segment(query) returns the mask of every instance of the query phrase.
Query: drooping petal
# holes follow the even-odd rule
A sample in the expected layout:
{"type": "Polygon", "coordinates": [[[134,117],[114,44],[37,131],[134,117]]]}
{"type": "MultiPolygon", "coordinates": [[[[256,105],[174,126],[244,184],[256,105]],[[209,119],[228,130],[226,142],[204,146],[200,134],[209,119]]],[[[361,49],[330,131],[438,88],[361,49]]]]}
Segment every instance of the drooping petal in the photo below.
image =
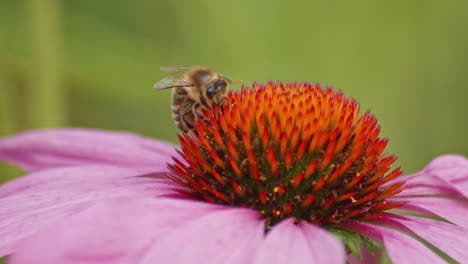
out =
{"type": "Polygon", "coordinates": [[[349,254],[347,257],[347,264],[381,264],[381,254],[382,253],[377,250],[372,254],[363,246],[362,245],[360,249],[361,253],[361,258],[359,258],[353,255],[354,254],[349,254]]]}
{"type": "Polygon", "coordinates": [[[407,228],[445,253],[460,263],[468,259],[468,239],[467,241],[468,234],[467,230],[458,226],[448,223],[429,219],[417,218],[419,217],[401,216],[388,214],[393,220],[407,228]]]}
{"type": "Polygon", "coordinates": [[[426,173],[419,173],[416,175],[412,175],[403,179],[406,180],[405,188],[395,197],[399,197],[406,196],[404,197],[415,196],[432,196],[441,195],[458,196],[462,196],[462,192],[455,186],[440,178],[432,176],[426,173]]]}
{"type": "Polygon", "coordinates": [[[433,160],[426,166],[425,170],[430,172],[431,171],[443,169],[460,168],[466,168],[468,165],[468,159],[460,155],[443,155],[433,160]]]}
{"type": "MultiPolygon", "coordinates": [[[[43,190],[48,191],[52,189],[60,190],[64,186],[69,186],[69,188],[85,189],[89,185],[94,186],[98,186],[101,182],[106,183],[111,182],[115,180],[128,178],[134,180],[135,176],[145,176],[137,178],[151,179],[151,182],[159,182],[173,186],[173,182],[164,177],[167,172],[165,167],[160,167],[155,171],[151,168],[126,168],[103,165],[85,165],[83,166],[72,166],[63,168],[59,168],[35,172],[23,177],[18,178],[0,186],[0,198],[25,191],[38,192],[43,190]]],[[[142,182],[142,179],[137,179],[138,182],[142,182]]]]}
{"type": "MultiPolygon", "coordinates": [[[[468,214],[465,212],[468,212],[468,205],[466,201],[462,201],[454,199],[450,199],[441,197],[411,197],[411,199],[407,199],[404,201],[408,202],[400,209],[408,209],[408,211],[413,211],[423,213],[423,214],[429,212],[429,213],[440,217],[456,224],[463,227],[468,228],[468,214]]],[[[402,199],[395,199],[396,201],[400,201],[402,199]]]]}
{"type": "Polygon", "coordinates": [[[279,263],[277,264],[286,263],[296,264],[303,263],[345,263],[346,258],[343,245],[329,233],[323,229],[314,225],[303,222],[299,224],[294,224],[294,219],[290,218],[279,223],[272,228],[268,234],[264,242],[259,249],[254,262],[256,264],[271,263],[269,264],[279,263]]]}
{"type": "MultiPolygon", "coordinates": [[[[220,206],[204,203],[185,200],[163,198],[155,199],[147,198],[112,199],[98,203],[84,211],[67,220],[51,226],[22,243],[19,249],[11,258],[11,263],[25,264],[36,263],[39,258],[43,263],[54,264],[85,263],[106,264],[126,264],[141,263],[143,258],[148,257],[147,251],[151,249],[153,244],[165,239],[166,234],[176,230],[185,223],[195,221],[200,217],[204,217],[215,210],[219,210],[220,206]]],[[[203,245],[189,243],[189,240],[181,240],[171,251],[181,254],[191,247],[196,248],[203,245]]],[[[199,238],[202,242],[211,234],[199,233],[204,236],[199,238]]],[[[175,263],[162,260],[158,260],[151,263],[175,263]]],[[[203,261],[211,259],[209,255],[203,257],[203,261]]],[[[194,259],[192,263],[198,263],[194,259]]],[[[223,233],[222,229],[217,231],[223,233]]]]}
{"type": "Polygon", "coordinates": [[[455,180],[450,182],[452,187],[456,190],[463,195],[464,198],[468,198],[468,169],[464,171],[458,171],[454,172],[458,174],[457,176],[459,180],[455,180]]]}
{"type": "Polygon", "coordinates": [[[185,263],[199,263],[212,264],[225,263],[229,264],[246,263],[251,263],[254,254],[264,238],[265,221],[261,219],[259,213],[253,210],[237,208],[217,211],[209,213],[203,217],[196,219],[177,225],[155,241],[151,249],[139,263],[143,264],[164,263],[184,264],[185,263]]]}
{"type": "Polygon", "coordinates": [[[407,182],[404,190],[398,195],[423,195],[444,194],[468,197],[468,159],[461,156],[451,155],[445,155],[434,160],[430,163],[421,171],[412,175],[405,177],[407,182]]]}
{"type": "Polygon", "coordinates": [[[442,264],[447,262],[441,258],[431,250],[415,239],[407,235],[397,231],[383,227],[358,222],[348,223],[347,227],[353,230],[369,237],[383,244],[392,263],[405,264],[421,263],[442,264]]]}
{"type": "Polygon", "coordinates": [[[149,139],[129,133],[115,132],[106,132],[98,130],[72,129],[61,129],[59,130],[47,130],[28,132],[12,137],[0,140],[0,159],[20,166],[28,171],[33,171],[57,167],[91,164],[116,165],[132,167],[136,166],[141,167],[156,167],[164,165],[171,160],[171,156],[177,156],[174,145],[149,139]]]}
{"type": "Polygon", "coordinates": [[[81,166],[52,169],[38,172],[28,176],[15,180],[0,187],[0,256],[14,252],[17,244],[24,239],[48,225],[68,217],[88,207],[99,200],[114,197],[126,197],[139,196],[154,197],[164,195],[173,194],[174,185],[167,180],[139,177],[141,170],[106,166],[81,166]]]}
{"type": "Polygon", "coordinates": [[[443,156],[433,161],[425,168],[425,172],[429,174],[430,176],[435,178],[439,178],[450,184],[466,197],[468,197],[468,159],[461,156],[443,156]]]}

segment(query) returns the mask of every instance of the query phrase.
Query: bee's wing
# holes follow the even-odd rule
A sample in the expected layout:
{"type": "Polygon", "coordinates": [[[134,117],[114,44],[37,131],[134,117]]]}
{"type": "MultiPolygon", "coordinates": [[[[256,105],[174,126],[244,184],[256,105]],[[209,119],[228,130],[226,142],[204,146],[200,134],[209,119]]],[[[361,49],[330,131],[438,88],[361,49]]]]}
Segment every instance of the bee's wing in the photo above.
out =
{"type": "Polygon", "coordinates": [[[165,71],[186,71],[191,69],[193,67],[179,66],[164,66],[160,67],[160,70],[165,71]]]}
{"type": "Polygon", "coordinates": [[[167,89],[171,88],[180,87],[193,86],[191,82],[189,81],[185,75],[186,72],[185,67],[182,70],[180,66],[176,68],[174,67],[161,67],[161,69],[168,70],[175,70],[177,71],[165,77],[156,83],[153,87],[155,89],[167,89]]]}

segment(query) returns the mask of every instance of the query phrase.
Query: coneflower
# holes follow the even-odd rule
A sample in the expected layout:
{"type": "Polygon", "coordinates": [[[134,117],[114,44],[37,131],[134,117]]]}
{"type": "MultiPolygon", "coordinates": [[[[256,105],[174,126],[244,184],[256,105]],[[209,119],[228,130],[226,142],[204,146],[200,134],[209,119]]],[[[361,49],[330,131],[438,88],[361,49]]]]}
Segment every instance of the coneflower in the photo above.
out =
{"type": "Polygon", "coordinates": [[[177,154],[172,146],[133,135],[84,130],[61,130],[32,132],[0,141],[0,158],[28,169],[32,174],[0,186],[0,255],[10,255],[10,263],[343,263],[374,263],[383,249],[393,263],[431,263],[464,262],[468,257],[467,223],[468,160],[460,156],[443,156],[432,162],[422,171],[402,178],[400,169],[390,169],[397,157],[384,153],[388,140],[379,137],[380,128],[375,117],[368,112],[360,115],[357,101],[331,89],[305,83],[269,83],[229,93],[225,106],[208,111],[196,122],[194,131],[179,136],[181,147],[177,154]]]}

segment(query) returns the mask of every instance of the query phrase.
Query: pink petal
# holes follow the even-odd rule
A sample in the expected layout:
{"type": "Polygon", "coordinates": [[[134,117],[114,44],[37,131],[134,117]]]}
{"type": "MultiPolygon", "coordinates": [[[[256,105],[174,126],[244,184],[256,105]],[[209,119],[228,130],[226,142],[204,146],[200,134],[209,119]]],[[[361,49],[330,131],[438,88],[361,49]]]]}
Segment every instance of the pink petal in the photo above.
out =
{"type": "Polygon", "coordinates": [[[424,263],[439,264],[447,263],[419,241],[398,231],[368,224],[362,223],[354,222],[346,226],[347,227],[382,243],[383,243],[389,257],[393,263],[404,264],[424,263]]]}
{"type": "Polygon", "coordinates": [[[466,167],[454,167],[452,168],[432,170],[428,173],[434,176],[436,176],[445,180],[449,182],[455,183],[460,182],[464,182],[468,181],[468,166],[464,166],[466,167]]]}
{"type": "Polygon", "coordinates": [[[446,210],[447,206],[442,204],[452,204],[451,208],[461,209],[466,212],[466,208],[461,200],[468,198],[468,160],[460,156],[443,156],[433,161],[422,171],[409,176],[405,178],[406,182],[405,187],[401,193],[391,199],[398,201],[405,201],[409,203],[404,207],[407,209],[415,209],[420,212],[427,211],[456,223],[463,226],[467,226],[467,222],[468,218],[459,214],[454,214],[454,209],[446,210]],[[460,199],[459,203],[447,198],[460,199]],[[446,198],[441,198],[442,194],[446,198]],[[426,202],[431,200],[431,204],[426,202]]]}
{"type": "Polygon", "coordinates": [[[255,252],[264,239],[265,221],[260,218],[258,212],[248,209],[235,208],[208,213],[204,216],[178,225],[164,234],[159,239],[155,240],[151,249],[139,263],[143,264],[164,263],[175,263],[173,264],[194,263],[214,264],[223,263],[250,263],[255,252]]]}
{"type": "Polygon", "coordinates": [[[468,239],[467,241],[468,234],[467,230],[458,226],[444,222],[434,220],[415,217],[394,215],[392,219],[401,224],[439,249],[460,263],[468,259],[468,239]]]}
{"type": "Polygon", "coordinates": [[[323,229],[308,223],[302,222],[299,224],[295,224],[293,219],[289,218],[275,225],[268,234],[265,241],[261,246],[256,256],[254,263],[262,264],[267,263],[272,264],[276,263],[280,264],[285,263],[297,264],[302,263],[345,263],[346,258],[343,245],[332,235],[323,229]]]}
{"type": "MultiPolygon", "coordinates": [[[[426,173],[419,173],[416,175],[412,175],[409,177],[404,177],[405,182],[406,181],[404,189],[395,197],[408,196],[419,196],[426,195],[424,196],[439,195],[443,194],[451,196],[463,196],[462,192],[455,186],[449,183],[445,180],[438,177],[435,177],[426,173]]],[[[395,180],[391,183],[396,182],[395,180]]]]}
{"type": "MultiPolygon", "coordinates": [[[[434,179],[439,179],[444,182],[445,185],[449,185],[459,193],[463,194],[464,197],[468,197],[468,159],[461,156],[449,155],[437,158],[433,161],[424,169],[424,173],[430,177],[434,179]]],[[[428,181],[427,177],[424,178],[428,181]]]]}
{"type": "Polygon", "coordinates": [[[403,177],[399,177],[389,183],[391,184],[402,180],[406,181],[405,187],[402,192],[397,195],[399,196],[406,196],[411,195],[415,196],[422,195],[438,195],[442,194],[463,197],[461,196],[468,197],[468,159],[461,156],[451,155],[446,155],[436,159],[429,164],[422,171],[403,177]]]}
{"type": "Polygon", "coordinates": [[[466,168],[468,165],[468,159],[460,155],[445,155],[437,158],[432,161],[426,166],[425,170],[430,172],[430,171],[443,169],[460,168],[466,168]]]}
{"type": "Polygon", "coordinates": [[[433,178],[438,178],[440,179],[450,186],[455,189],[465,197],[468,197],[468,162],[465,166],[461,166],[449,168],[437,169],[433,169],[427,172],[433,178]]]}
{"type": "Polygon", "coordinates": [[[458,170],[458,171],[451,175],[456,175],[457,179],[455,180],[450,181],[451,185],[455,189],[460,193],[463,194],[463,197],[468,198],[468,170],[462,171],[458,170]]]}
{"type": "Polygon", "coordinates": [[[437,177],[451,183],[455,185],[460,182],[468,182],[468,159],[462,156],[448,155],[437,158],[434,160],[425,168],[423,172],[433,177],[437,177]]]}
{"type": "Polygon", "coordinates": [[[362,258],[359,258],[353,255],[354,254],[349,254],[347,257],[347,264],[381,264],[381,261],[382,255],[380,251],[376,249],[374,253],[375,254],[371,254],[363,245],[360,249],[361,251],[362,258]]]}
{"type": "MultiPolygon", "coordinates": [[[[205,216],[211,212],[222,210],[228,208],[205,203],[184,200],[163,198],[153,199],[147,198],[113,199],[97,203],[92,207],[69,219],[61,222],[42,231],[24,242],[11,259],[11,263],[31,264],[36,263],[40,259],[42,263],[54,264],[89,263],[109,264],[142,263],[142,258],[148,257],[147,253],[158,241],[166,239],[167,233],[177,232],[179,227],[205,216]]],[[[180,254],[203,245],[199,244],[192,244],[187,240],[179,241],[175,248],[170,249],[180,254]]],[[[176,263],[160,260],[151,263],[176,263]]],[[[206,238],[209,234],[204,233],[200,239],[206,238]]],[[[208,260],[210,256],[204,256],[204,260],[208,260]]],[[[192,263],[198,263],[194,259],[192,263]]],[[[222,233],[223,229],[217,231],[222,233]]],[[[224,227],[229,229],[229,225],[224,227]]]]}
{"type": "MultiPolygon", "coordinates": [[[[465,202],[452,199],[445,198],[439,197],[411,197],[411,199],[406,199],[407,204],[400,208],[415,212],[426,213],[428,212],[447,220],[456,224],[460,226],[468,228],[468,204],[465,202]],[[419,207],[422,210],[418,210],[419,207]]],[[[395,201],[400,201],[400,199],[395,199],[395,201]]]]}
{"type": "Polygon", "coordinates": [[[63,129],[59,130],[45,130],[29,132],[12,137],[0,140],[0,160],[4,160],[11,163],[16,164],[29,171],[33,171],[57,167],[82,165],[87,164],[117,165],[131,167],[159,167],[164,165],[171,160],[171,156],[176,156],[175,147],[170,144],[148,139],[143,137],[128,133],[114,132],[109,132],[97,130],[71,129],[63,129]]]}
{"type": "Polygon", "coordinates": [[[86,165],[82,166],[59,168],[36,172],[23,177],[18,178],[0,186],[0,198],[20,192],[30,190],[34,192],[41,190],[58,189],[65,185],[71,185],[71,189],[75,187],[80,188],[87,188],[84,184],[95,185],[102,181],[107,182],[131,176],[132,180],[136,176],[149,176],[147,177],[137,177],[139,183],[142,180],[138,178],[151,179],[151,182],[157,181],[173,185],[172,181],[169,181],[165,175],[168,170],[164,167],[157,168],[155,173],[152,168],[126,168],[102,165],[86,165]]]}
{"type": "Polygon", "coordinates": [[[104,166],[83,166],[79,167],[70,167],[41,171],[13,181],[0,187],[0,256],[12,253],[19,242],[50,224],[56,221],[64,219],[88,207],[99,200],[114,197],[146,196],[151,197],[172,194],[174,186],[167,180],[137,177],[139,170],[104,166]]]}

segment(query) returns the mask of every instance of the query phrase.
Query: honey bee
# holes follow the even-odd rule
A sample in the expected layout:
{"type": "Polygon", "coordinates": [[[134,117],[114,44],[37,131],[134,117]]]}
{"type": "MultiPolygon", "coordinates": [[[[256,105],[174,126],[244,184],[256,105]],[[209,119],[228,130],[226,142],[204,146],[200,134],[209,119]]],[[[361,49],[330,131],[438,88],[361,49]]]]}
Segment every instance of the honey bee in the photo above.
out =
{"type": "Polygon", "coordinates": [[[187,132],[193,129],[196,120],[203,117],[203,109],[211,110],[213,106],[220,107],[226,99],[228,91],[228,87],[233,81],[210,69],[198,66],[192,67],[171,67],[160,67],[164,71],[175,71],[175,72],[158,81],[154,86],[155,89],[164,89],[173,88],[172,93],[172,116],[177,127],[183,132],[187,132]]]}

